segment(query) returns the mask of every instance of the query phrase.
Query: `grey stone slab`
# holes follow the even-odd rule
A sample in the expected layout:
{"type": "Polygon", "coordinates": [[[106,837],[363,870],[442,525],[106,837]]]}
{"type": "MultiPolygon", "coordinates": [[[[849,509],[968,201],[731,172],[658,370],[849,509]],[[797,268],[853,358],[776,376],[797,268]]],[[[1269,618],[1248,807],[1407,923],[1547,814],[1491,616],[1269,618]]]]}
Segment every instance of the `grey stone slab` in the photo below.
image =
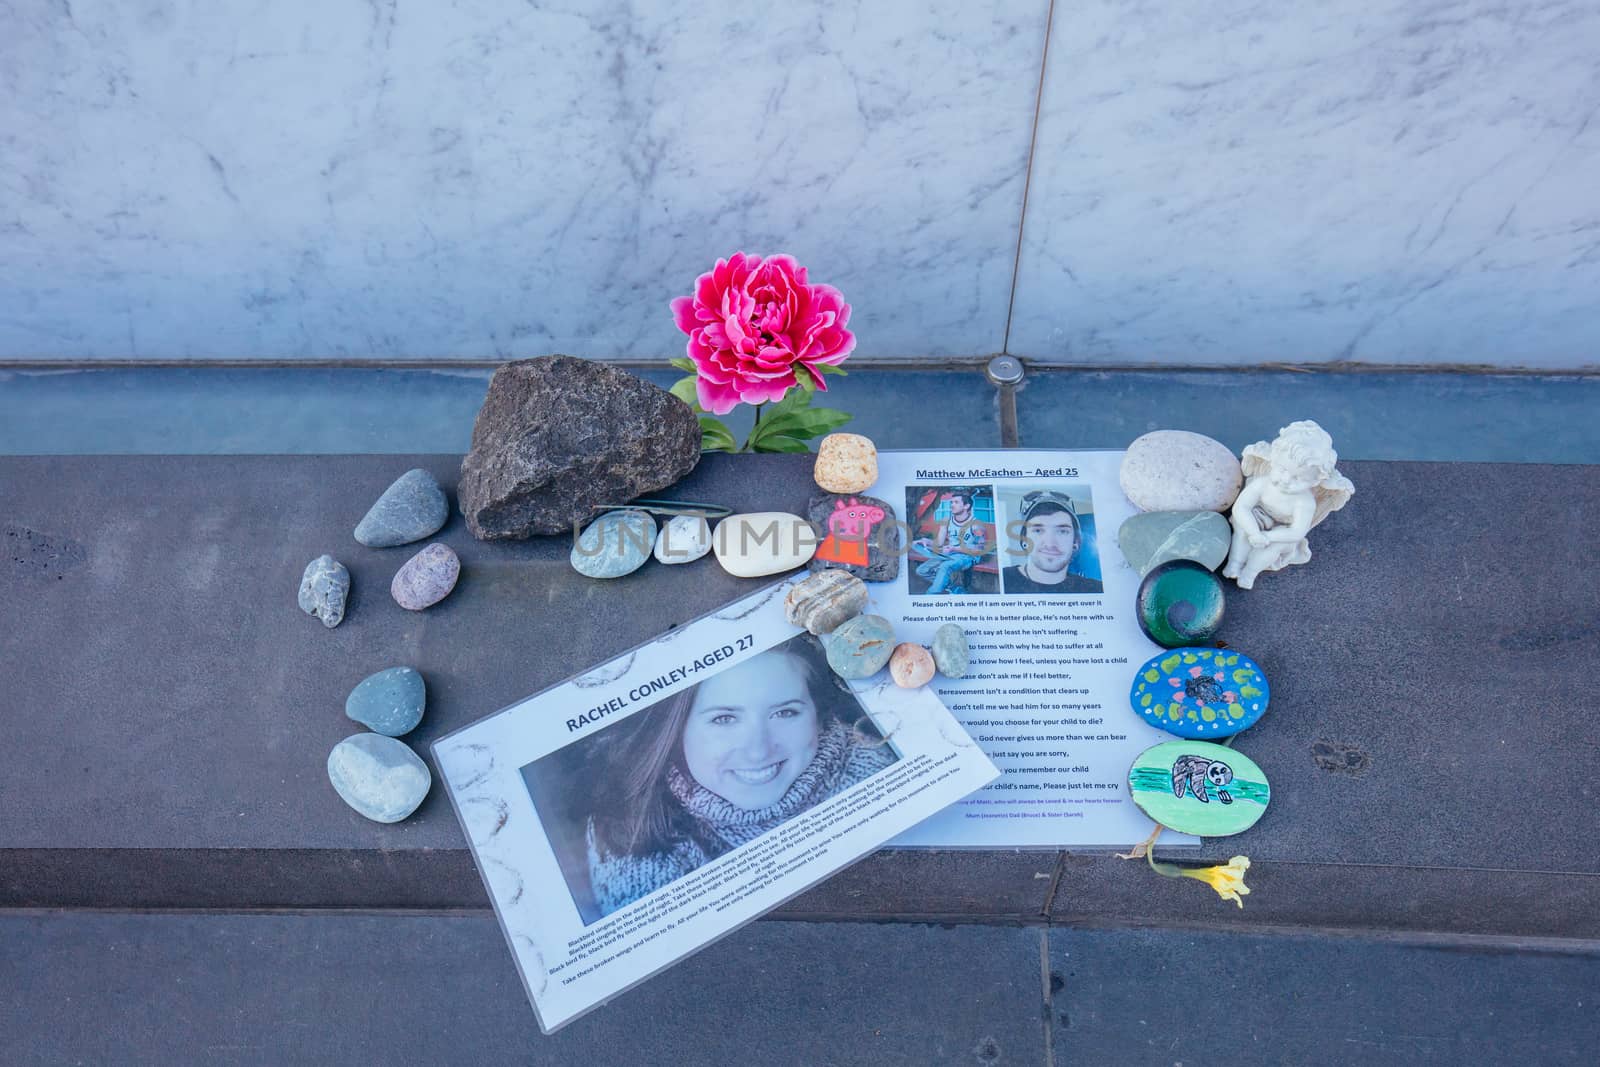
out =
{"type": "MultiPolygon", "coordinates": [[[[408,662],[429,680],[429,715],[411,740],[422,752],[433,738],[709,610],[752,587],[704,563],[650,568],[603,586],[571,573],[564,539],[480,545],[454,520],[439,536],[463,555],[464,577],[450,599],[420,615],[393,606],[385,590],[406,549],[364,549],[349,534],[371,500],[399,471],[422,465],[452,487],[455,457],[44,457],[0,459],[6,523],[31,546],[0,568],[0,645],[10,752],[0,823],[4,902],[18,904],[482,907],[457,825],[437,788],[414,817],[393,827],[371,824],[342,805],[323,775],[327,750],[353,730],[341,711],[345,693],[375,669],[408,662]],[[332,632],[298,611],[293,596],[305,560],[326,550],[340,557],[355,576],[350,617],[332,632]]],[[[1237,742],[1273,778],[1273,809],[1246,835],[1205,844],[1201,858],[1249,854],[1262,872],[1299,865],[1479,872],[1422,892],[1422,900],[1462,893],[1439,928],[1572,935],[1600,874],[1592,847],[1600,819],[1584,789],[1591,760],[1585,681],[1600,652],[1590,534],[1600,520],[1600,468],[1358,463],[1347,464],[1357,497],[1313,535],[1314,561],[1232,594],[1223,637],[1261,663],[1274,681],[1273,709],[1237,742]],[[1502,871],[1527,895],[1556,903],[1533,920],[1499,902],[1502,871]]],[[[914,915],[1024,918],[1040,914],[1050,885],[1050,855],[978,852],[876,856],[789,904],[789,914],[817,917],[914,915]]],[[[801,507],[810,489],[806,457],[710,457],[674,493],[742,508],[801,507]]],[[[1284,922],[1412,927],[1427,916],[1397,917],[1391,898],[1304,894],[1284,922]]],[[[1070,876],[1055,899],[1064,917],[1093,917],[1094,893],[1075,898],[1070,876]]],[[[1126,902],[1103,901],[1105,911],[1139,918],[1126,902]]]]}
{"type": "Polygon", "coordinates": [[[55,914],[9,914],[0,917],[0,1061],[7,1063],[437,1064],[441,1063],[787,1065],[1045,1064],[1040,929],[859,924],[761,923],[746,927],[549,1036],[541,1036],[499,929],[488,917],[55,914]]]}
{"type": "MultiPolygon", "coordinates": [[[[191,366],[36,372],[0,370],[0,455],[93,454],[229,454],[462,453],[469,448],[473,423],[493,370],[468,367],[405,368],[221,367],[191,366]]],[[[858,368],[839,378],[814,403],[855,415],[847,429],[867,435],[885,448],[1000,446],[996,394],[979,369],[931,370],[858,368]]],[[[683,376],[665,368],[633,371],[666,388],[683,376]]],[[[747,408],[726,417],[741,434],[747,432],[751,417],[747,408]]]]}
{"type": "Polygon", "coordinates": [[[1205,852],[1215,854],[1209,861],[1158,851],[1158,858],[1198,867],[1241,853],[1251,857],[1243,908],[1219,899],[1212,889],[1196,880],[1161,878],[1142,861],[1125,861],[1109,855],[1065,855],[1050,914],[1054,923],[1085,926],[1161,924],[1194,925],[1233,930],[1278,927],[1600,940],[1600,876],[1591,874],[1475,868],[1340,863],[1337,854],[1327,853],[1323,862],[1268,859],[1241,839],[1235,844],[1212,842],[1205,852]]]}
{"type": "MultiPolygon", "coordinates": [[[[465,846],[450,848],[48,848],[0,849],[0,907],[129,908],[396,908],[488,911],[490,902],[465,846]]],[[[870,856],[786,903],[774,913],[776,917],[811,920],[866,919],[1035,922],[1043,918],[1057,858],[1055,852],[885,851],[870,856]]]]}
{"type": "Polygon", "coordinates": [[[1269,371],[1102,371],[1049,369],[1034,365],[1017,394],[1019,432],[1023,447],[1123,448],[1137,436],[1153,429],[1186,429],[1206,434],[1238,451],[1251,442],[1274,437],[1280,427],[1298,419],[1314,418],[1331,434],[1343,459],[1536,463],[1600,463],[1600,423],[1592,414],[1600,405],[1600,376],[1517,376],[1459,373],[1358,373],[1269,371]]]}
{"type": "Polygon", "coordinates": [[[1050,931],[1051,1006],[1054,1057],[1057,1064],[1345,1064],[1591,1063],[1600,1033],[1600,954],[1593,948],[1516,950],[1519,946],[1409,943],[1361,938],[1158,930],[1050,931]]]}

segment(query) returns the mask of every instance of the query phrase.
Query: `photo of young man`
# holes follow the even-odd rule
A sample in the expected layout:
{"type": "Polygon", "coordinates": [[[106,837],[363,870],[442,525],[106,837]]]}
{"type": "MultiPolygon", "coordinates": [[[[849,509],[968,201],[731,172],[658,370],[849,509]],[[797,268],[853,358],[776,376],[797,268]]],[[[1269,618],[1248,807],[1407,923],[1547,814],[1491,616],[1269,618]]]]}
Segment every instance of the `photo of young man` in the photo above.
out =
{"type": "Polygon", "coordinates": [[[1103,592],[1103,583],[1099,578],[1097,553],[1084,553],[1089,536],[1072,495],[1059,490],[1035,490],[1023,494],[1009,509],[1015,517],[1007,529],[1019,541],[1020,551],[1012,549],[1011,556],[1024,555],[1022,561],[1002,571],[1003,592],[1007,594],[1079,594],[1103,592]],[[1078,573],[1083,568],[1085,554],[1094,556],[1093,575],[1078,573]]]}
{"type": "Polygon", "coordinates": [[[908,517],[914,535],[909,549],[913,565],[907,574],[911,595],[937,595],[997,592],[996,544],[993,491],[988,487],[913,487],[908,488],[908,517]]]}

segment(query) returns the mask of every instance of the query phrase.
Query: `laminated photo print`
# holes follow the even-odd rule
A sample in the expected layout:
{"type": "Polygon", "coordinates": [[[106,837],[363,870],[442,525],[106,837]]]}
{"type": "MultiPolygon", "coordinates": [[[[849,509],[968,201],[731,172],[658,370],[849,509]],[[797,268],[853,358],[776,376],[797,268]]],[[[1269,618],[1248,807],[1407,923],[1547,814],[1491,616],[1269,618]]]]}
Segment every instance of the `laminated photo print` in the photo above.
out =
{"type": "Polygon", "coordinates": [[[930,689],[902,690],[887,682],[845,683],[829,669],[822,641],[786,621],[782,602],[792,580],[780,582],[437,741],[433,752],[543,1029],[549,1032],[643,979],[777,906],[995,778],[998,772],[930,689]]]}

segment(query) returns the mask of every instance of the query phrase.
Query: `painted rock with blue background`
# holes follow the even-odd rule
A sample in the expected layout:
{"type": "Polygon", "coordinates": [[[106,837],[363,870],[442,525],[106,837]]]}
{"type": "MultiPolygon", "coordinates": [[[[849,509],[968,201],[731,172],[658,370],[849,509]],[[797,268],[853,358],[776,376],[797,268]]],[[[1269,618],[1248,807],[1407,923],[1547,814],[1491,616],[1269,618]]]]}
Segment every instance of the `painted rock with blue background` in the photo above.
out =
{"type": "Polygon", "coordinates": [[[1231,650],[1197,647],[1174,649],[1151,658],[1136,673],[1130,696],[1133,709],[1152,725],[1183,738],[1215,738],[1231,736],[1255,724],[1267,708],[1271,691],[1258,665],[1248,657],[1231,650]]]}
{"type": "Polygon", "coordinates": [[[1132,801],[1153,820],[1176,831],[1208,837],[1222,837],[1240,833],[1255,824],[1265,812],[1271,794],[1264,771],[1248,757],[1233,749],[1204,741],[1180,740],[1157,745],[1140,754],[1128,772],[1132,801]]]}

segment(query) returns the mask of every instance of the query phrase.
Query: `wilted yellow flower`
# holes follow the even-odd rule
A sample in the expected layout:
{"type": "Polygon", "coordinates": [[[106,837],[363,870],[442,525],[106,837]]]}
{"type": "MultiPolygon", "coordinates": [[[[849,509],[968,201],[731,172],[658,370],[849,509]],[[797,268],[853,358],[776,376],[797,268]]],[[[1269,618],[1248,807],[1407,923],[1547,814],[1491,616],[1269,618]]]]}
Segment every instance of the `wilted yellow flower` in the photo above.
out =
{"type": "Polygon", "coordinates": [[[1248,895],[1251,891],[1245,884],[1243,878],[1251,863],[1247,856],[1235,856],[1226,865],[1197,869],[1181,869],[1181,875],[1203,881],[1215,889],[1223,900],[1233,900],[1241,909],[1243,906],[1242,895],[1248,895]]]}

